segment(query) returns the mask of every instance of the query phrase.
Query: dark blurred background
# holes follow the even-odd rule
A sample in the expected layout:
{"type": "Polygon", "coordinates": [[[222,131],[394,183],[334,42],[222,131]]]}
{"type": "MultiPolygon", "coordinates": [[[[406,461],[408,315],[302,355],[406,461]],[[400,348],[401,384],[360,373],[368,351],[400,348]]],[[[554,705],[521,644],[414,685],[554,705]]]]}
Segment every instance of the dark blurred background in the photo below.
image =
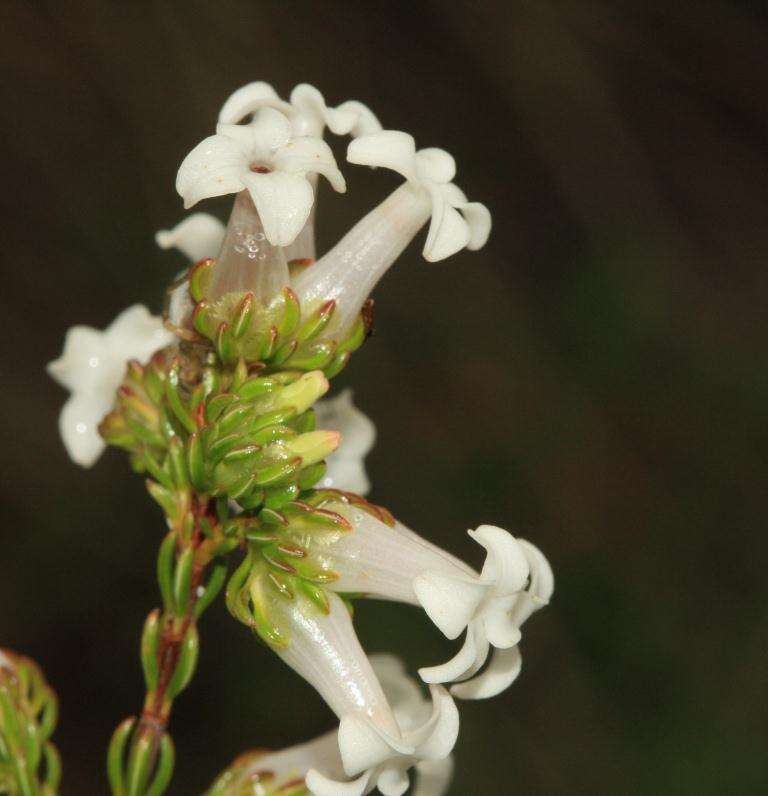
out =
{"type": "MultiPolygon", "coordinates": [[[[454,794],[557,793],[763,793],[768,779],[768,633],[765,456],[768,441],[766,343],[768,17],[765,2],[249,2],[81,2],[3,2],[0,99],[3,118],[2,261],[0,643],[36,657],[61,695],[62,715],[56,737],[65,758],[64,794],[105,794],[104,749],[116,721],[139,710],[143,691],[136,646],[143,617],[159,601],[153,568],[163,520],[121,454],[110,450],[91,472],[68,462],[55,425],[65,394],[45,376],[44,364],[59,354],[65,330],[77,322],[102,327],[134,301],[160,310],[162,289],[183,264],[181,256],[156,250],[152,234],[184,216],[173,180],[182,157],[213,128],[219,106],[232,90],[251,80],[267,80],[284,96],[302,80],[319,86],[331,103],[354,97],[370,104],[386,127],[411,131],[421,146],[443,146],[458,157],[458,183],[493,210],[496,227],[487,248],[433,266],[420,259],[421,236],[377,289],[376,333],[340,378],[379,427],[379,442],[369,461],[376,499],[417,530],[478,565],[483,557],[464,531],[482,522],[496,523],[534,539],[550,556],[557,578],[556,600],[525,628],[523,673],[514,687],[492,702],[463,704],[454,794]]],[[[198,794],[237,752],[254,745],[280,747],[330,728],[333,717],[310,688],[251,638],[219,605],[203,619],[200,669],[172,718],[179,759],[171,794],[198,794]]],[[[401,652],[411,667],[442,660],[451,649],[414,609],[360,602],[356,622],[367,649],[401,652]]],[[[351,190],[343,200],[324,190],[320,202],[320,250],[330,245],[397,182],[386,174],[346,167],[351,190]]],[[[228,201],[208,205],[225,217],[228,201]]]]}

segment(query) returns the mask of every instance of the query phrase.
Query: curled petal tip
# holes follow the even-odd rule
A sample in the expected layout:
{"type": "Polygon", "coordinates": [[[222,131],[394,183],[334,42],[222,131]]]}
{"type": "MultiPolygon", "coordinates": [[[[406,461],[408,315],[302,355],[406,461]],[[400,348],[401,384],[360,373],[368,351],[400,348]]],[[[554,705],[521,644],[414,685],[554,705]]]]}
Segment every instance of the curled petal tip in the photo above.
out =
{"type": "MultiPolygon", "coordinates": [[[[226,101],[220,111],[218,119],[219,123],[228,124],[235,124],[241,121],[247,116],[266,104],[274,102],[280,103],[279,97],[271,85],[261,81],[256,81],[243,86],[235,91],[226,101]]],[[[288,103],[281,103],[284,107],[288,103]]]]}
{"type": "Polygon", "coordinates": [[[407,179],[413,179],[414,175],[415,141],[412,135],[400,131],[390,130],[384,130],[379,132],[361,136],[349,143],[347,150],[347,161],[354,164],[388,168],[397,172],[407,179]]]}
{"type": "Polygon", "coordinates": [[[470,237],[467,247],[470,250],[478,250],[484,246],[489,238],[492,227],[492,219],[490,211],[484,204],[477,202],[469,202],[460,206],[461,211],[466,219],[469,227],[470,237]]]}
{"type": "Polygon", "coordinates": [[[475,700],[491,698],[502,692],[512,685],[520,673],[522,666],[522,658],[518,647],[514,647],[508,650],[496,650],[487,669],[478,676],[466,682],[456,684],[451,687],[451,693],[461,699],[471,699],[475,700]]]}

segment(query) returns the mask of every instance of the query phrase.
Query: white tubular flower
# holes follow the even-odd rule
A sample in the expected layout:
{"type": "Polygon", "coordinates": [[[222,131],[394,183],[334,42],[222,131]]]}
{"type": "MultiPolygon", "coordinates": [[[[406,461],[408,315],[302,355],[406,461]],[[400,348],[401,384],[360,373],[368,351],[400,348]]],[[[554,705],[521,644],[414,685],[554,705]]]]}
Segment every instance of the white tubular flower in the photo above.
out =
{"type": "Polygon", "coordinates": [[[337,731],[333,730],[310,741],[277,751],[254,750],[240,755],[216,781],[207,793],[207,796],[231,796],[248,794],[252,796],[283,796],[302,796],[307,793],[304,782],[307,771],[313,768],[329,772],[331,776],[344,777],[337,739],[337,731]]]}
{"type": "Polygon", "coordinates": [[[152,316],[143,305],[134,305],[121,313],[106,330],[102,331],[86,326],[74,326],[67,332],[63,353],[58,359],[49,363],[47,369],[49,375],[73,393],[60,413],[59,427],[66,449],[73,461],[85,467],[91,467],[106,445],[98,434],[98,424],[114,403],[115,395],[124,375],[127,362],[132,359],[146,361],[156,351],[175,341],[174,335],[165,329],[160,318],[152,316]]]}
{"type": "Polygon", "coordinates": [[[553,591],[554,582],[549,564],[537,548],[499,528],[486,525],[468,533],[487,550],[486,562],[480,575],[459,560],[423,539],[400,523],[391,528],[369,513],[353,505],[332,502],[327,508],[344,516],[355,530],[335,541],[327,553],[340,577],[329,587],[339,592],[352,592],[421,606],[435,625],[451,640],[466,632],[465,642],[459,653],[445,664],[420,670],[421,678],[430,683],[464,681],[476,674],[487,660],[491,645],[498,650],[489,666],[478,678],[452,687],[452,693],[463,698],[485,698],[499,693],[512,683],[520,670],[519,642],[521,625],[535,610],[546,605],[553,591]]]}
{"type": "Polygon", "coordinates": [[[155,236],[155,240],[158,246],[163,249],[175,248],[182,252],[189,260],[196,262],[204,258],[215,257],[218,253],[224,238],[225,228],[221,221],[208,213],[198,212],[188,216],[171,229],[158,231],[155,236]]]}
{"type": "Polygon", "coordinates": [[[321,137],[326,126],[336,135],[351,135],[355,137],[381,131],[381,125],[371,110],[362,103],[355,100],[348,100],[335,107],[329,107],[319,90],[308,84],[296,85],[290,96],[290,102],[283,101],[269,84],[262,82],[253,82],[236,90],[226,101],[219,114],[219,124],[235,124],[264,107],[275,108],[291,119],[295,135],[321,137]]]}
{"type": "Polygon", "coordinates": [[[307,787],[317,796],[336,796],[367,793],[377,786],[387,796],[404,793],[408,786],[407,770],[421,760],[440,760],[448,756],[455,742],[458,731],[458,714],[450,696],[441,686],[431,686],[433,707],[428,719],[413,728],[401,728],[368,659],[359,644],[347,608],[339,597],[330,592],[327,614],[315,609],[299,598],[281,604],[277,610],[284,614],[284,626],[290,628],[287,643],[274,646],[275,652],[315,688],[340,719],[338,739],[343,771],[347,778],[354,778],[352,782],[342,782],[329,778],[334,775],[312,770],[307,773],[307,787]]]}
{"type": "Polygon", "coordinates": [[[407,181],[352,228],[337,245],[296,279],[294,288],[301,301],[311,305],[333,298],[339,305],[333,323],[334,329],[346,329],[354,319],[373,288],[425,223],[431,219],[424,255],[427,260],[438,261],[464,248],[479,249],[487,241],[491,225],[490,213],[483,204],[469,202],[457,186],[450,182],[455,173],[455,162],[448,153],[438,149],[416,151],[413,137],[403,132],[386,130],[357,138],[349,144],[347,159],[353,163],[390,168],[403,175],[407,181]]]}
{"type": "Polygon", "coordinates": [[[278,655],[316,689],[338,717],[359,713],[386,732],[395,735],[399,732],[396,722],[382,689],[356,636],[347,607],[337,595],[331,593],[328,614],[322,613],[307,606],[306,601],[298,598],[288,602],[282,601],[278,609],[285,613],[290,632],[289,643],[274,648],[278,655]]]}
{"type": "MultiPolygon", "coordinates": [[[[309,783],[315,786],[314,794],[361,792],[374,788],[373,776],[369,776],[367,784],[360,791],[361,783],[347,782],[338,741],[338,733],[334,730],[305,743],[275,752],[254,752],[240,756],[209,792],[209,796],[236,792],[248,782],[255,794],[264,793],[281,792],[280,789],[301,788],[310,771],[309,783]]],[[[431,721],[432,707],[417,683],[406,674],[402,662],[394,656],[383,654],[371,656],[370,661],[388,699],[401,731],[408,734],[431,721]]],[[[441,796],[446,792],[451,780],[453,764],[449,755],[438,759],[420,759],[415,761],[416,783],[412,791],[415,796],[441,796]]]]}
{"type": "Polygon", "coordinates": [[[276,109],[267,107],[261,109],[253,122],[247,125],[218,124],[216,135],[208,137],[190,152],[182,163],[177,176],[176,188],[188,209],[202,199],[248,190],[262,220],[267,238],[274,246],[286,246],[294,240],[307,220],[314,200],[312,184],[307,176],[310,172],[323,174],[337,191],[345,192],[346,186],[329,147],[322,140],[308,136],[294,137],[289,120],[276,109]]]}
{"type": "Polygon", "coordinates": [[[414,137],[400,131],[383,131],[362,137],[350,143],[347,157],[349,162],[361,165],[386,167],[400,173],[410,185],[427,193],[431,204],[431,222],[423,254],[429,262],[439,261],[466,247],[472,250],[480,249],[487,241],[491,228],[491,218],[488,209],[480,203],[468,201],[463,193],[452,181],[456,172],[455,160],[448,152],[437,148],[427,148],[416,152],[414,137]]]}
{"type": "Polygon", "coordinates": [[[332,488],[364,495],[370,491],[370,482],[364,467],[364,459],[373,447],[376,436],[376,430],[373,421],[355,406],[351,389],[346,389],[336,397],[319,402],[315,407],[318,427],[334,430],[341,433],[342,441],[340,447],[326,459],[327,471],[317,488],[332,488]]]}
{"type": "MultiPolygon", "coordinates": [[[[349,100],[334,108],[327,105],[323,96],[315,87],[304,83],[296,86],[290,96],[290,102],[282,101],[269,83],[255,82],[242,87],[234,92],[225,103],[219,114],[219,124],[235,124],[266,107],[276,109],[290,119],[294,135],[322,138],[326,126],[336,135],[350,134],[354,137],[380,131],[381,125],[371,110],[357,100],[349,100]]],[[[314,227],[315,205],[313,204],[309,217],[296,238],[286,249],[286,257],[289,262],[304,263],[315,260],[315,240],[314,227]]],[[[314,185],[317,179],[316,175],[310,175],[309,179],[314,185]]]]}
{"type": "Polygon", "coordinates": [[[361,796],[377,788],[385,796],[402,796],[409,788],[408,770],[422,762],[442,761],[450,754],[458,736],[459,722],[458,712],[449,694],[440,686],[431,685],[430,690],[433,702],[431,714],[426,722],[412,730],[407,730],[396,736],[389,734],[358,713],[342,717],[338,736],[340,753],[346,776],[358,776],[350,782],[333,781],[313,768],[306,776],[306,785],[315,796],[361,796]]]}

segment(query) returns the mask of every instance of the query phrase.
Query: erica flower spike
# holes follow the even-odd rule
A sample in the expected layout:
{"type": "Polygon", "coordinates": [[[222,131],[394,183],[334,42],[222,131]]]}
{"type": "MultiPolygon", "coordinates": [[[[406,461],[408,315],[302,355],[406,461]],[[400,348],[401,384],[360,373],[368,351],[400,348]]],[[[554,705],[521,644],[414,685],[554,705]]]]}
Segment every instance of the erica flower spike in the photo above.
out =
{"type": "Polygon", "coordinates": [[[216,131],[192,149],[180,165],[175,186],[188,209],[204,199],[234,194],[228,223],[200,210],[155,235],[161,249],[177,248],[189,262],[167,290],[162,322],[138,306],[125,311],[105,332],[77,326],[68,333],[63,356],[49,365],[49,373],[73,393],[62,412],[61,429],[68,451],[79,464],[92,464],[105,443],[125,450],[166,519],[156,567],[163,604],[146,617],[140,653],[147,691],[141,715],[121,722],[110,743],[107,769],[114,793],[163,793],[170,779],[175,754],[168,728],[172,704],[193,677],[200,639],[197,620],[222,590],[230,614],[318,691],[338,720],[338,728],[310,742],[278,752],[240,757],[212,786],[214,796],[361,796],[376,789],[387,796],[404,795],[414,770],[418,795],[439,796],[448,785],[460,722],[453,697],[488,698],[508,687],[519,673],[521,626],[553,593],[553,576],[545,558],[532,544],[490,524],[469,532],[487,554],[480,572],[421,537],[362,495],[371,488],[363,463],[376,437],[374,424],[353,405],[348,390],[319,403],[372,328],[372,289],[422,228],[428,227],[422,255],[431,263],[484,245],[491,231],[491,216],[485,205],[470,201],[453,182],[457,164],[444,149],[418,149],[409,133],[383,129],[373,112],[355,99],[331,105],[315,87],[301,83],[285,101],[266,83],[255,81],[235,91],[220,110],[216,131]],[[433,626],[451,640],[464,636],[463,646],[448,663],[419,668],[429,700],[394,658],[370,660],[354,632],[352,600],[362,597],[404,602],[422,609],[433,626]],[[315,256],[314,215],[320,174],[341,194],[346,182],[322,134],[350,135],[348,163],[395,170],[404,181],[317,260],[315,256]]]}

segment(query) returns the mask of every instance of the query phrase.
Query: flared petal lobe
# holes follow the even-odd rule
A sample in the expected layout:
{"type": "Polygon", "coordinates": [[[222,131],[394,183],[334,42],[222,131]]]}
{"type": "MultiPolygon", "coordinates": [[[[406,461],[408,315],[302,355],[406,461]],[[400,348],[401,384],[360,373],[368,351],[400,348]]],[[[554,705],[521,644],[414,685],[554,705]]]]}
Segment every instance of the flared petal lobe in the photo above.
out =
{"type": "Polygon", "coordinates": [[[98,426],[103,417],[109,412],[115,399],[104,393],[75,393],[65,403],[59,418],[59,430],[68,454],[75,463],[83,467],[91,467],[99,457],[107,445],[98,433],[98,426]]]}
{"type": "Polygon", "coordinates": [[[244,185],[248,190],[262,220],[267,238],[274,246],[286,246],[294,240],[307,221],[314,199],[312,187],[305,177],[294,174],[273,172],[264,174],[253,173],[244,177],[244,185]]]}
{"type": "Polygon", "coordinates": [[[247,157],[237,142],[222,135],[214,135],[205,139],[188,154],[182,163],[177,174],[176,189],[184,200],[184,206],[187,210],[203,199],[239,192],[243,187],[242,177],[248,169],[247,157]]]}

